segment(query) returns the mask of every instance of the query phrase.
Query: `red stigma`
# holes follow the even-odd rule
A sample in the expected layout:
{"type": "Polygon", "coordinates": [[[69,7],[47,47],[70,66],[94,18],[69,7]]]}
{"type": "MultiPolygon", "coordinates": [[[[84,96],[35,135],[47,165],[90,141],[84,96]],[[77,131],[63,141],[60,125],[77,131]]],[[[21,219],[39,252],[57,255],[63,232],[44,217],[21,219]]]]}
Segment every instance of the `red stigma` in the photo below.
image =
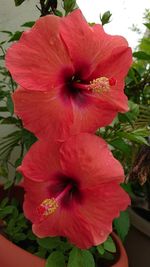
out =
{"type": "Polygon", "coordinates": [[[109,78],[109,85],[111,86],[115,86],[116,84],[116,79],[114,77],[110,77],[112,78],[109,78]]]}

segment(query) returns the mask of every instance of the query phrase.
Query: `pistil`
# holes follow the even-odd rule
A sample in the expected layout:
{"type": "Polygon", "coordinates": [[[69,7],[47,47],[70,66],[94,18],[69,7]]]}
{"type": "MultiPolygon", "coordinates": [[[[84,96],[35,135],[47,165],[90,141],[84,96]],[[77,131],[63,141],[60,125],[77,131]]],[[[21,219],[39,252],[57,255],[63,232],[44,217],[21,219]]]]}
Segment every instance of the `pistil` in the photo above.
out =
{"type": "Polygon", "coordinates": [[[42,220],[46,218],[51,214],[55,212],[59,206],[63,197],[69,192],[72,187],[71,183],[70,185],[69,183],[60,194],[58,194],[56,198],[52,197],[54,198],[48,198],[43,200],[41,204],[37,207],[37,211],[38,215],[40,218],[42,220]]]}
{"type": "Polygon", "coordinates": [[[89,90],[89,84],[86,84],[77,82],[73,82],[73,87],[75,87],[77,89],[85,90],[89,90]]]}
{"type": "Polygon", "coordinates": [[[101,78],[94,79],[94,80],[89,83],[91,84],[85,84],[78,82],[73,82],[73,84],[74,88],[87,91],[91,91],[95,93],[101,94],[102,93],[107,92],[109,91],[111,87],[116,85],[116,79],[113,77],[109,78],[105,77],[99,77],[101,78]]]}

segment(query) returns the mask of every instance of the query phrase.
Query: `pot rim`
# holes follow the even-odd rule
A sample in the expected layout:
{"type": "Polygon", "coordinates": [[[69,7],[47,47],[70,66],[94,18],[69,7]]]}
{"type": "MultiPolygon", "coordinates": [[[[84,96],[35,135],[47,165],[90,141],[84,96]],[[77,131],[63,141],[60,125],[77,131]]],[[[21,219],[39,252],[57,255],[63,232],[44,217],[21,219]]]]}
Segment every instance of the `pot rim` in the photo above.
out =
{"type": "MultiPolygon", "coordinates": [[[[21,262],[25,261],[27,264],[26,259],[26,258],[30,257],[30,260],[31,258],[34,265],[32,266],[41,267],[45,267],[46,261],[45,259],[41,259],[41,258],[21,248],[13,243],[5,237],[1,235],[0,236],[0,243],[3,244],[3,250],[7,247],[9,247],[9,251],[14,252],[12,253],[11,254],[14,259],[15,259],[16,263],[16,267],[18,266],[17,260],[19,260],[21,265],[22,266],[21,262]],[[16,254],[19,255],[19,258],[16,258],[16,254]]],[[[113,265],[110,267],[128,267],[128,260],[126,252],[122,243],[118,236],[117,236],[113,231],[112,236],[116,243],[118,248],[119,248],[120,255],[117,262],[113,265]]],[[[9,257],[9,252],[7,251],[8,256],[7,256],[10,261],[11,259],[11,257],[9,257]]],[[[0,249],[0,258],[2,254],[0,249]]],[[[27,263],[28,267],[31,267],[28,265],[27,263]]],[[[14,264],[13,266],[15,266],[14,264]]]]}
{"type": "Polygon", "coordinates": [[[132,225],[142,233],[149,237],[150,237],[150,222],[146,220],[138,214],[131,208],[133,207],[129,207],[128,209],[130,218],[131,220],[132,225]]]}
{"type": "Polygon", "coordinates": [[[115,242],[116,243],[119,250],[119,257],[117,262],[113,265],[110,267],[128,267],[128,259],[126,251],[122,243],[122,242],[115,232],[112,232],[112,236],[115,242]]]}

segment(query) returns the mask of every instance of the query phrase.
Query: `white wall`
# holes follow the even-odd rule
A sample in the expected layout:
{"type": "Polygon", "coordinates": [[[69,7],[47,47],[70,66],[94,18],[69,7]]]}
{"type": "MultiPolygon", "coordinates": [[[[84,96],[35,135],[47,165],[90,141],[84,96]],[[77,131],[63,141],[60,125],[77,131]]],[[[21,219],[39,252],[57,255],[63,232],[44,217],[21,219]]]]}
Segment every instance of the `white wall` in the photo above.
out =
{"type": "MultiPolygon", "coordinates": [[[[0,0],[0,31],[2,30],[6,30],[14,32],[21,29],[20,25],[28,21],[36,20],[40,15],[40,13],[36,7],[36,4],[38,4],[40,0],[26,0],[21,6],[17,7],[15,5],[14,0],[0,0]]],[[[14,126],[8,125],[0,125],[0,138],[7,135],[13,131],[16,130],[14,126]]],[[[19,148],[15,150],[15,152],[11,158],[11,160],[13,163],[16,159],[18,153],[20,153],[19,148]]],[[[0,32],[0,41],[4,40],[8,36],[0,32]]],[[[14,169],[10,168],[10,177],[15,174],[14,173],[14,169]]],[[[3,113],[0,114],[1,115],[7,116],[9,114],[3,113]]],[[[0,61],[0,64],[2,64],[2,61],[0,61]]],[[[1,106],[3,104],[1,103],[0,103],[1,106]]],[[[10,44],[6,45],[9,46],[9,45],[10,44]]],[[[24,29],[23,27],[22,30],[24,29]]]]}
{"type": "Polygon", "coordinates": [[[15,5],[14,0],[0,0],[0,30],[7,30],[14,31],[19,30],[19,25],[20,25],[27,21],[31,21],[34,20],[39,17],[40,13],[36,7],[36,3],[37,4],[40,2],[37,0],[27,0],[19,6],[17,8],[15,5]]]}

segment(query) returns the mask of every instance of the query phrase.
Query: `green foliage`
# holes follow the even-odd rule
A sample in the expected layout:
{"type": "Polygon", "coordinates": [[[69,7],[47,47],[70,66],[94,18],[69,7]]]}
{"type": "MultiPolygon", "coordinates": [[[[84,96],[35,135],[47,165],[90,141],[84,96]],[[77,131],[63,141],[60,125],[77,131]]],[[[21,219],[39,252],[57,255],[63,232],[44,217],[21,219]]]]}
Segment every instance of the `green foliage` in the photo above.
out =
{"type": "Polygon", "coordinates": [[[15,5],[18,6],[22,4],[25,0],[13,0],[15,1],[15,5]]]}
{"type": "Polygon", "coordinates": [[[65,262],[65,258],[63,254],[64,253],[62,253],[58,251],[54,251],[56,252],[52,252],[48,258],[46,262],[46,267],[57,267],[59,266],[64,267],[66,266],[65,262]]]}
{"type": "Polygon", "coordinates": [[[140,60],[150,60],[150,54],[148,54],[142,51],[137,51],[139,52],[134,52],[133,55],[134,57],[140,60]]]}
{"type": "Polygon", "coordinates": [[[27,27],[31,28],[35,23],[35,21],[29,21],[27,22],[22,24],[21,27],[26,27],[29,28],[27,27]]]}
{"type": "Polygon", "coordinates": [[[73,11],[74,8],[76,4],[76,0],[64,0],[64,8],[66,12],[66,16],[69,12],[73,11]]]}
{"type": "Polygon", "coordinates": [[[13,34],[9,40],[7,41],[10,42],[11,42],[19,40],[23,32],[19,31],[17,31],[14,33],[13,34]]]}
{"type": "Polygon", "coordinates": [[[97,252],[98,251],[100,255],[104,255],[105,251],[104,247],[102,246],[104,245],[99,245],[95,248],[97,248],[97,252]]]}
{"type": "Polygon", "coordinates": [[[115,253],[116,251],[116,246],[111,236],[110,235],[106,241],[105,241],[103,245],[104,249],[105,250],[109,252],[115,253]]]}
{"type": "Polygon", "coordinates": [[[7,108],[11,115],[13,115],[14,111],[14,107],[11,96],[9,94],[7,97],[7,108]]]}
{"type": "Polygon", "coordinates": [[[105,259],[109,261],[112,261],[114,258],[114,256],[116,252],[116,245],[111,236],[109,236],[106,241],[102,244],[97,246],[96,248],[98,252],[99,257],[105,259]]]}
{"type": "Polygon", "coordinates": [[[110,23],[110,19],[112,15],[110,12],[111,11],[107,11],[102,15],[100,15],[100,20],[103,26],[106,24],[110,23]]]}
{"type": "Polygon", "coordinates": [[[61,11],[57,10],[55,10],[54,13],[56,16],[63,17],[63,13],[61,11]]]}
{"type": "Polygon", "coordinates": [[[55,249],[59,247],[61,243],[61,241],[59,237],[48,237],[46,238],[37,238],[37,241],[40,246],[49,250],[49,249],[52,250],[50,249],[55,249]]]}
{"type": "Polygon", "coordinates": [[[100,255],[105,255],[103,254],[107,251],[113,253],[117,252],[116,251],[116,246],[111,236],[109,236],[105,242],[103,244],[99,245],[96,247],[100,255]]]}
{"type": "Polygon", "coordinates": [[[64,5],[65,15],[66,15],[74,10],[76,4],[76,0],[64,0],[64,5]]]}
{"type": "Polygon", "coordinates": [[[67,267],[95,267],[95,264],[93,256],[91,252],[87,250],[81,250],[75,247],[71,250],[71,252],[70,253],[67,267]]]}
{"type": "Polygon", "coordinates": [[[10,205],[8,197],[6,198],[4,198],[0,204],[0,219],[5,221],[5,227],[4,231],[6,235],[8,235],[10,239],[11,239],[16,243],[17,243],[26,239],[26,234],[22,232],[27,230],[27,222],[23,214],[24,213],[19,213],[18,209],[17,205],[18,206],[17,202],[11,201],[10,205]]]}
{"type": "Polygon", "coordinates": [[[122,211],[124,212],[120,212],[120,217],[114,220],[114,226],[118,234],[123,242],[124,242],[126,236],[129,230],[130,225],[129,216],[127,211],[122,211]]]}
{"type": "Polygon", "coordinates": [[[144,23],[145,26],[149,29],[150,29],[150,23],[144,23]]]}

